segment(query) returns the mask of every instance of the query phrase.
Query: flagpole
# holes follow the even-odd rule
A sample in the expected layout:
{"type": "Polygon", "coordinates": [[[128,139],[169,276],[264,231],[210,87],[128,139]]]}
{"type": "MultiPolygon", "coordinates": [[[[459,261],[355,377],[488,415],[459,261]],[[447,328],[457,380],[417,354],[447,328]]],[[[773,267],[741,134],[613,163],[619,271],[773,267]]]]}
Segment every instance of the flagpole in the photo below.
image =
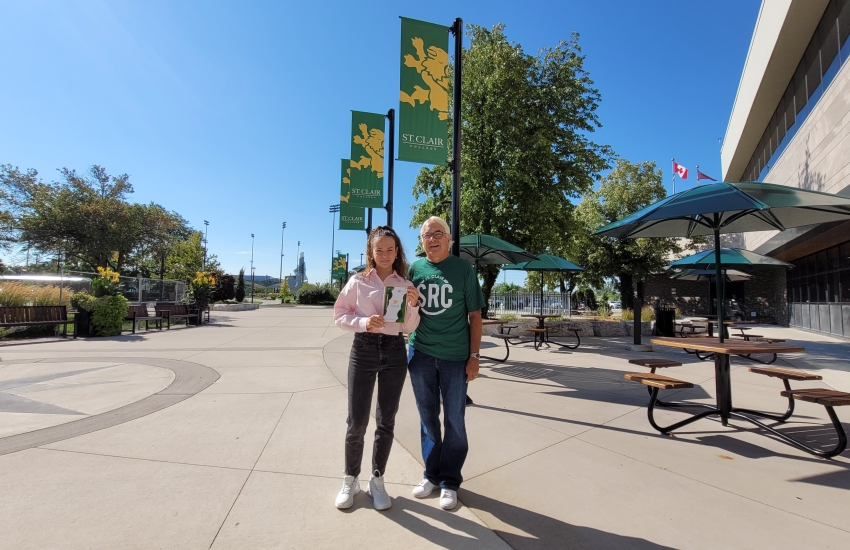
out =
{"type": "Polygon", "coordinates": [[[389,121],[389,160],[387,174],[387,202],[386,206],[387,220],[387,226],[392,227],[393,221],[393,197],[395,149],[394,147],[395,133],[395,109],[390,109],[386,116],[389,121]]]}
{"type": "Polygon", "coordinates": [[[672,187],[672,194],[676,195],[675,194],[675,180],[676,172],[673,166],[675,162],[675,158],[671,158],[671,165],[672,175],[671,179],[672,187]]]}
{"type": "Polygon", "coordinates": [[[452,196],[451,238],[453,242],[451,253],[455,256],[460,256],[460,204],[461,182],[461,103],[463,23],[462,18],[456,18],[453,25],[450,29],[454,37],[454,58],[455,62],[453,84],[453,131],[452,135],[453,145],[451,166],[453,175],[452,196]]]}
{"type": "Polygon", "coordinates": [[[696,165],[696,175],[697,185],[700,186],[700,176],[699,167],[700,166],[696,165]]]}

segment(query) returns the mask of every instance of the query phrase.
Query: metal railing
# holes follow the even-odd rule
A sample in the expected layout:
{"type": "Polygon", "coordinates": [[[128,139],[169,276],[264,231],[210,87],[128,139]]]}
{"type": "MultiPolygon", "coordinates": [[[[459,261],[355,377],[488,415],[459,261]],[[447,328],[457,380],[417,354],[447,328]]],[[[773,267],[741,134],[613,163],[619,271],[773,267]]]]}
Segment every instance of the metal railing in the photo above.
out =
{"type": "Polygon", "coordinates": [[[570,297],[568,293],[552,292],[543,292],[542,306],[540,292],[524,291],[522,292],[496,293],[491,294],[489,302],[489,315],[515,314],[519,315],[526,314],[559,315],[569,316],[571,308],[570,297]]]}
{"type": "MultiPolygon", "coordinates": [[[[133,304],[152,302],[164,302],[177,303],[182,299],[186,291],[186,282],[180,281],[165,279],[119,276],[119,290],[122,295],[133,304]]],[[[73,271],[67,271],[67,275],[86,277],[90,279],[96,277],[96,273],[73,271]]]]}

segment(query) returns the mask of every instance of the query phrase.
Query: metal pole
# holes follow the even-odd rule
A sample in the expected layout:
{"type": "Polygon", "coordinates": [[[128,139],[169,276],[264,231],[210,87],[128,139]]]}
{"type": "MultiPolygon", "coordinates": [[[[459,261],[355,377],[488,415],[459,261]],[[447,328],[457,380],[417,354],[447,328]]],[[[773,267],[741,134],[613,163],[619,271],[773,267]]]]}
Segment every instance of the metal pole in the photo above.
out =
{"type": "Polygon", "coordinates": [[[454,61],[455,59],[453,86],[453,130],[452,135],[453,143],[451,167],[453,172],[452,191],[452,218],[451,222],[452,254],[456,256],[460,256],[460,204],[461,182],[461,104],[462,90],[461,86],[462,74],[463,22],[461,18],[457,18],[451,28],[455,38],[454,47],[454,61]]]}
{"type": "Polygon", "coordinates": [[[332,214],[332,248],[331,265],[329,282],[332,283],[333,279],[333,268],[334,256],[335,224],[335,213],[340,211],[340,204],[330,205],[329,212],[333,213],[332,214]]]}
{"type": "Polygon", "coordinates": [[[254,255],[254,234],[251,234],[252,239],[251,256],[251,268],[250,266],[251,272],[251,302],[253,305],[254,299],[254,269],[253,265],[254,255]]]}
{"type": "Polygon", "coordinates": [[[368,208],[368,214],[367,225],[366,229],[367,237],[371,233],[372,227],[372,208],[368,208]]]}
{"type": "Polygon", "coordinates": [[[282,230],[281,253],[280,261],[279,284],[279,293],[282,289],[282,266],[284,254],[284,234],[286,226],[286,222],[282,222],[282,230]]]}
{"type": "Polygon", "coordinates": [[[208,243],[207,239],[209,222],[206,220],[204,220],[205,229],[204,244],[204,253],[203,270],[206,271],[207,251],[208,247],[207,243],[208,243]]]}
{"type": "Polygon", "coordinates": [[[389,121],[389,160],[387,168],[387,203],[386,205],[387,219],[386,225],[392,227],[393,221],[393,203],[394,169],[394,160],[395,152],[394,148],[395,138],[395,109],[390,109],[386,115],[389,121]]]}
{"type": "Polygon", "coordinates": [[[715,258],[716,293],[717,299],[717,317],[718,339],[720,343],[724,343],[724,327],[723,323],[725,310],[723,286],[721,276],[721,261],[720,238],[719,234],[720,224],[719,213],[714,213],[714,236],[715,258]]]}
{"type": "Polygon", "coordinates": [[[671,179],[672,187],[672,194],[675,194],[675,181],[676,171],[672,169],[675,162],[675,158],[671,158],[671,165],[672,175],[671,179]]]}

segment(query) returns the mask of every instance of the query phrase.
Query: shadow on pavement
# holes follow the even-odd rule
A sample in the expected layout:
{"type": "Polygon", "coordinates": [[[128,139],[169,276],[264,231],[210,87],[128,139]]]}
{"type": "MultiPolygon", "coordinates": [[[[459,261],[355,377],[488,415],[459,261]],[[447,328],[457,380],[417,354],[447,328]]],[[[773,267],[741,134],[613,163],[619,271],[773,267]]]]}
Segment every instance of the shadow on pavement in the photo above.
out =
{"type": "Polygon", "coordinates": [[[670,548],[644,539],[614,534],[589,527],[574,525],[482,495],[461,488],[459,495],[461,501],[489,523],[491,528],[512,548],[526,550],[565,549],[616,549],[620,548],[639,549],[663,549],[670,548]],[[487,516],[492,516],[496,521],[490,521],[487,516]]]}

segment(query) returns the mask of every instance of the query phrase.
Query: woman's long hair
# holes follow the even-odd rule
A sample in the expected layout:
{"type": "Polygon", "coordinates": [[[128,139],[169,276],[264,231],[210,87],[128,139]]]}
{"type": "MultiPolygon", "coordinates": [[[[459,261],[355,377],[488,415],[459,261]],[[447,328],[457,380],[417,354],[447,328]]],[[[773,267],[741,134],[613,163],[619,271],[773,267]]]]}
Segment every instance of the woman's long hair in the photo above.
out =
{"type": "Polygon", "coordinates": [[[396,258],[391,268],[403,278],[407,278],[408,274],[408,265],[401,241],[395,231],[390,226],[376,226],[370,233],[367,239],[366,246],[366,262],[367,270],[376,268],[376,264],[373,252],[373,241],[382,237],[387,236],[393,238],[397,252],[396,258]]]}

